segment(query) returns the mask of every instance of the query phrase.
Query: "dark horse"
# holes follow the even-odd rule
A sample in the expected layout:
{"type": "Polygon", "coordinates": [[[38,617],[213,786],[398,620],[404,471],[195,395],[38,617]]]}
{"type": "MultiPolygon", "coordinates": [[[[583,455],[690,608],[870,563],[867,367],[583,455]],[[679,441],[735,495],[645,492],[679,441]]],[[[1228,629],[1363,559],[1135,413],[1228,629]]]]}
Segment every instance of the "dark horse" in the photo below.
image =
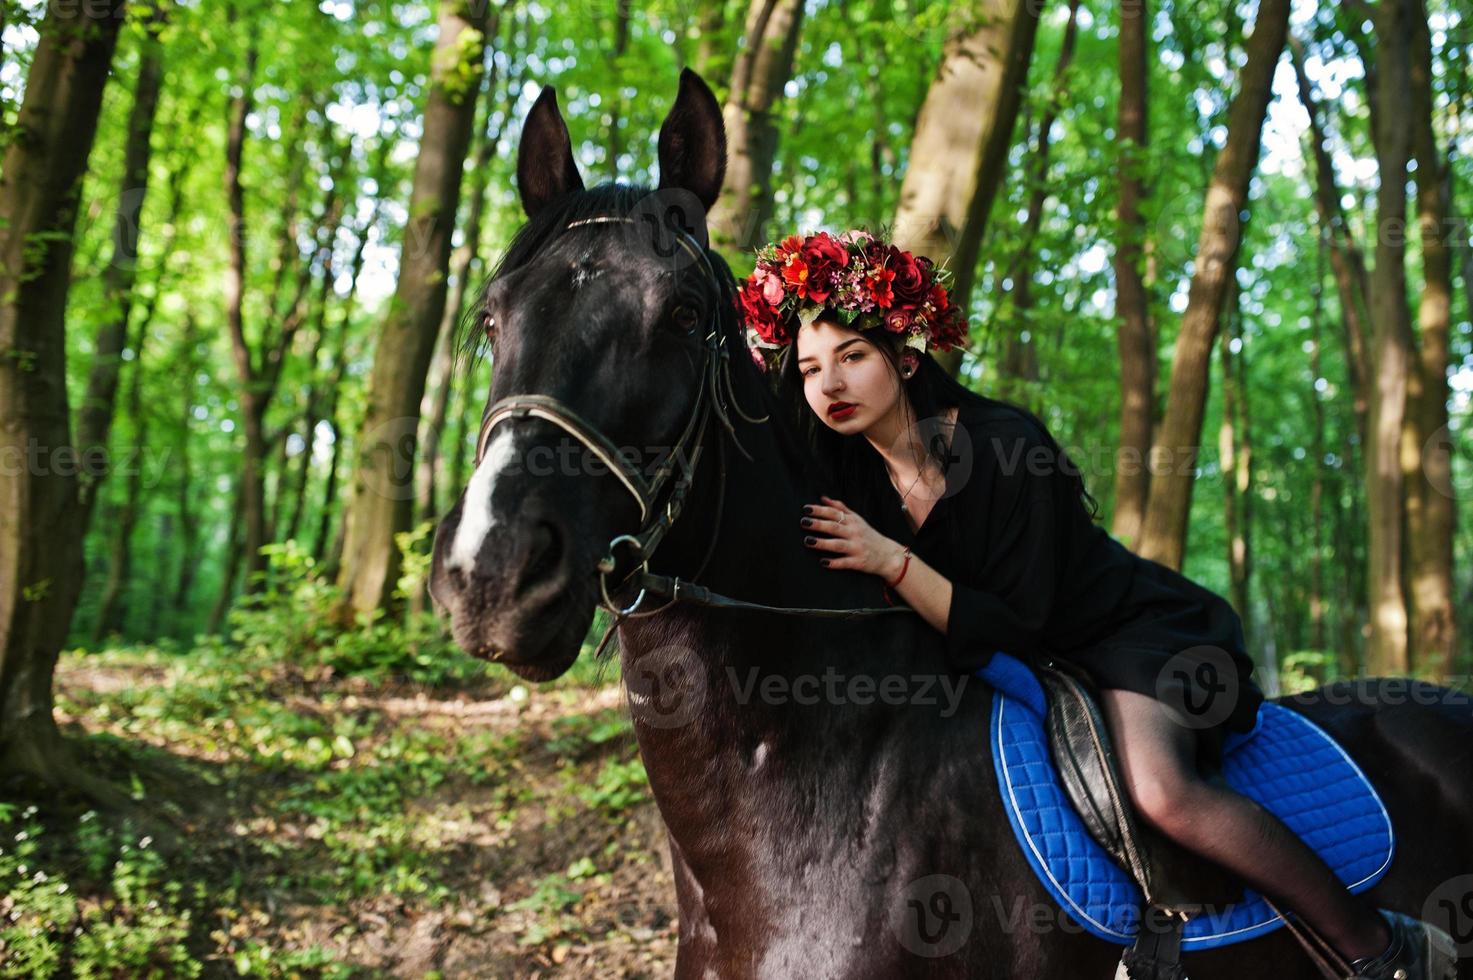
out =
{"type": "MultiPolygon", "coordinates": [[[[640,750],[667,830],[680,905],[677,977],[871,977],[1066,978],[1111,976],[1122,949],[1083,933],[1047,898],[1004,819],[985,730],[993,691],[980,680],[947,673],[941,636],[913,614],[841,618],[775,614],[646,596],[618,630],[621,664],[640,750]]],[[[688,195],[709,209],[724,177],[725,137],[720,109],[707,86],[688,69],[659,135],[659,189],[606,185],[584,190],[552,88],[545,88],[523,124],[516,180],[528,219],[485,289],[482,322],[493,335],[494,379],[487,413],[502,399],[538,396],[559,412],[486,417],[473,479],[437,530],[430,587],[463,648],[535,681],[556,678],[574,663],[607,581],[619,605],[637,598],[601,573],[629,562],[605,559],[615,538],[652,525],[673,511],[583,449],[593,442],[668,462],[695,418],[703,441],[683,503],[647,572],[695,579],[714,593],[775,606],[862,610],[883,606],[881,583],[870,575],[822,570],[800,541],[799,510],[824,492],[744,346],[731,272],[718,255],[681,237],[686,261],[673,260],[639,221],[653,193],[688,195]],[[721,412],[699,414],[701,399],[721,401],[721,412]]],[[[1466,699],[1424,684],[1391,699],[1361,684],[1337,684],[1290,703],[1336,735],[1379,787],[1399,833],[1398,857],[1371,897],[1378,903],[1418,916],[1441,885],[1473,869],[1473,715],[1466,699]]],[[[1287,929],[1248,943],[1186,955],[1193,979],[1318,975],[1287,929]]]]}

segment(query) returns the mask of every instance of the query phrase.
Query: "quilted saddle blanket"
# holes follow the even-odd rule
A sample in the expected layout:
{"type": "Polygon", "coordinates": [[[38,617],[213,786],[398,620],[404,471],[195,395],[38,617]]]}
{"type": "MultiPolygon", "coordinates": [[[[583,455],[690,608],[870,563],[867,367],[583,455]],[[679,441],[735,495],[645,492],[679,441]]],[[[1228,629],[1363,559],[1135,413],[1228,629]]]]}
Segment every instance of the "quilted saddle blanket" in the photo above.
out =
{"type": "MultiPolygon", "coordinates": [[[[989,728],[997,779],[1007,815],[1021,849],[1046,890],[1083,929],[1103,939],[1127,946],[1135,940],[1142,890],[1090,835],[1069,799],[1052,760],[1044,724],[1044,691],[1033,671],[1013,656],[1000,652],[977,674],[996,688],[989,728]]],[[[1388,870],[1394,851],[1394,831],[1384,805],[1361,769],[1324,730],[1298,713],[1272,702],[1264,702],[1252,732],[1230,734],[1225,743],[1223,776],[1230,785],[1280,818],[1326,860],[1352,893],[1372,887],[1388,870]]],[[[1285,924],[1258,892],[1246,888],[1242,901],[1191,918],[1184,931],[1183,950],[1206,949],[1256,938],[1285,924]]]]}

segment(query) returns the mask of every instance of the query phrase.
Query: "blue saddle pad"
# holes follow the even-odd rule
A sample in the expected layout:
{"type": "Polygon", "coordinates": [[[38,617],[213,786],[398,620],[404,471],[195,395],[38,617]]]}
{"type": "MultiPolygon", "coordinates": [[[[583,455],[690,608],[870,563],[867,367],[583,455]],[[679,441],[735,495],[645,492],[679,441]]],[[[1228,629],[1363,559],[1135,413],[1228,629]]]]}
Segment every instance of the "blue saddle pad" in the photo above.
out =
{"type": "MultiPolygon", "coordinates": [[[[977,674],[997,688],[989,728],[1002,801],[1020,846],[1045,888],[1078,924],[1093,935],[1126,946],[1134,941],[1142,897],[1141,889],[1090,835],[1069,799],[1053,763],[1044,726],[1044,692],[1038,679],[1022,661],[1000,652],[977,674]]],[[[1383,804],[1360,768],[1323,729],[1294,711],[1271,702],[1263,702],[1254,731],[1230,734],[1225,742],[1223,776],[1230,785],[1279,817],[1327,861],[1351,892],[1362,892],[1376,883],[1388,870],[1394,850],[1393,828],[1383,804]]],[[[1206,949],[1255,938],[1284,925],[1283,919],[1253,889],[1245,889],[1243,901],[1192,917],[1184,928],[1183,949],[1206,949]]]]}

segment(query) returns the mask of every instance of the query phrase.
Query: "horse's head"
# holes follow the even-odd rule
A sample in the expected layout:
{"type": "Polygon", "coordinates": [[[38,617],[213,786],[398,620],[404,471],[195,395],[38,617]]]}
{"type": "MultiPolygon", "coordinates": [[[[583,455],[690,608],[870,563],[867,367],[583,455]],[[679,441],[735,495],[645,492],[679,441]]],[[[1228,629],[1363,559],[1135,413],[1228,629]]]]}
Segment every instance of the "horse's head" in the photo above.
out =
{"type": "Polygon", "coordinates": [[[659,515],[691,441],[719,304],[730,303],[705,251],[705,211],[715,202],[725,174],[725,138],[720,106],[700,77],[687,69],[658,138],[659,190],[613,184],[585,190],[571,151],[570,138],[552,88],[546,86],[524,122],[517,164],[518,191],[527,217],[481,296],[481,322],[491,337],[494,377],[470,481],[436,531],[430,585],[432,594],[451,614],[456,641],[470,653],[505,664],[525,679],[543,680],[558,676],[575,661],[600,597],[597,567],[617,535],[633,533],[659,515]],[[682,232],[665,224],[671,203],[686,204],[682,232]]]}

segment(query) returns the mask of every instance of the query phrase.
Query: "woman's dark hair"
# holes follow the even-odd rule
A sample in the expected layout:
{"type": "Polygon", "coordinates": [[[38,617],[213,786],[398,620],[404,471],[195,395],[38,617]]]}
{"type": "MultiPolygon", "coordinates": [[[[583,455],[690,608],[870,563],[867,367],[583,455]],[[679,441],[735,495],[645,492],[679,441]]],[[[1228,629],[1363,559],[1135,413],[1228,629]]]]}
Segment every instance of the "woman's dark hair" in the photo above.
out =
{"type": "MultiPolygon", "coordinates": [[[[821,474],[835,488],[832,494],[871,520],[887,496],[895,493],[880,455],[862,436],[839,434],[821,421],[806,400],[802,375],[797,363],[797,341],[784,348],[777,373],[776,398],[798,434],[816,458],[821,474]]],[[[916,372],[904,383],[917,419],[938,418],[949,408],[967,403],[995,412],[999,409],[1015,411],[1038,429],[1042,442],[1057,461],[1060,474],[1068,482],[1093,520],[1098,517],[1098,503],[1085,488],[1082,472],[1074,465],[1041,420],[1026,408],[1004,400],[991,398],[974,392],[947,373],[928,352],[920,352],[916,372]]],[[[899,381],[901,347],[895,335],[878,326],[858,332],[878,349],[899,381]]],[[[945,474],[952,460],[939,440],[933,440],[928,451],[945,474]]]]}

